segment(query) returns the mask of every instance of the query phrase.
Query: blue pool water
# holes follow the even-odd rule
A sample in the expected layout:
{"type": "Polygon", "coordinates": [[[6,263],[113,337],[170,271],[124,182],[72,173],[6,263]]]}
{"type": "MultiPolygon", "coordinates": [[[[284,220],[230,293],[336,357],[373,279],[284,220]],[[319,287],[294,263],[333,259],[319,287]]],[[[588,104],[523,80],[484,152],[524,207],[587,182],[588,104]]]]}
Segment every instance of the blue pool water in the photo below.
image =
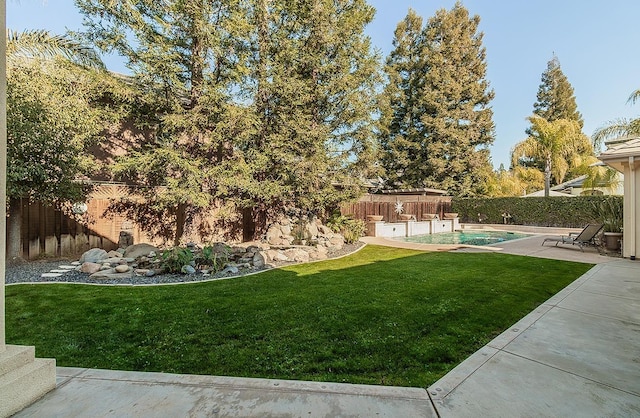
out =
{"type": "Polygon", "coordinates": [[[411,242],[431,244],[460,244],[484,246],[525,237],[530,236],[526,234],[501,231],[460,231],[456,232],[448,232],[425,235],[420,235],[403,238],[404,241],[411,242]]]}

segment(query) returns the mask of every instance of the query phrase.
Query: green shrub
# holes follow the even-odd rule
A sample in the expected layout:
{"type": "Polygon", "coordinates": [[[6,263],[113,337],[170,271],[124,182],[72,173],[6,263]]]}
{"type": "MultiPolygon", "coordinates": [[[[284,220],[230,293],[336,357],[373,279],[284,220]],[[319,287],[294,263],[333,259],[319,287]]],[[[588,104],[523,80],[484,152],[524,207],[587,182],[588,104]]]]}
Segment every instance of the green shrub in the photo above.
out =
{"type": "Polygon", "coordinates": [[[189,264],[194,260],[194,256],[190,249],[179,247],[174,247],[167,250],[162,251],[161,258],[162,262],[161,266],[168,272],[174,273],[181,272],[182,267],[189,264]]]}
{"type": "Polygon", "coordinates": [[[509,222],[515,224],[538,226],[579,228],[589,223],[600,221],[594,207],[600,205],[604,200],[609,199],[616,204],[622,205],[622,196],[578,196],[576,197],[554,197],[550,198],[540,197],[522,198],[518,197],[500,198],[453,198],[452,203],[452,211],[459,213],[461,222],[474,223],[500,224],[504,222],[503,213],[511,216],[509,222]]]}
{"type": "Polygon", "coordinates": [[[617,199],[613,196],[608,196],[608,197],[599,202],[593,202],[593,205],[595,216],[598,222],[604,224],[603,232],[621,232],[623,225],[623,199],[617,199]]]}
{"type": "Polygon", "coordinates": [[[230,246],[217,244],[219,245],[208,245],[204,246],[201,252],[196,255],[195,260],[197,265],[207,269],[215,273],[223,269],[225,265],[229,260],[230,246]]]}
{"type": "Polygon", "coordinates": [[[328,226],[335,232],[341,233],[344,237],[346,243],[354,243],[365,234],[366,226],[365,221],[358,219],[353,219],[349,217],[336,214],[331,217],[327,223],[328,226]]]}

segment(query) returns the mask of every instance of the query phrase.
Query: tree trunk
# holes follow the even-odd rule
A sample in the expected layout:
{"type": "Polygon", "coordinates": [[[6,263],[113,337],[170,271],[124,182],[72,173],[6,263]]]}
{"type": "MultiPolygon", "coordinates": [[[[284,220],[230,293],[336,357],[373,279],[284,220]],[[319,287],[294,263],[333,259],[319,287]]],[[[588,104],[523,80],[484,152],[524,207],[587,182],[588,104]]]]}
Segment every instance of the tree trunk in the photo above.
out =
{"type": "Polygon", "coordinates": [[[22,207],[20,198],[11,198],[9,206],[9,216],[7,220],[7,260],[12,260],[22,257],[22,244],[21,240],[22,224],[22,207]]]}
{"type": "Polygon", "coordinates": [[[184,234],[186,217],[186,204],[178,204],[176,215],[176,232],[174,238],[174,246],[179,246],[181,238],[184,234]]]}
{"type": "Polygon", "coordinates": [[[550,193],[551,171],[551,162],[547,159],[545,166],[545,190],[544,195],[545,197],[549,197],[550,193]]]}

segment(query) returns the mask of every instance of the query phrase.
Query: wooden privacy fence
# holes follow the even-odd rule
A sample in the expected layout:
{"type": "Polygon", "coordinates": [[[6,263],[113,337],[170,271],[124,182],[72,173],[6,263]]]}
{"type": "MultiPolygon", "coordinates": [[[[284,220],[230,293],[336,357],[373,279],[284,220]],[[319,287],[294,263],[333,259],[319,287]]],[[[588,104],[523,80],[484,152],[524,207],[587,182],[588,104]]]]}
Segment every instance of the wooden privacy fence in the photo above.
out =
{"type": "Polygon", "coordinates": [[[111,218],[105,218],[104,214],[112,198],[118,198],[127,192],[126,188],[119,186],[100,186],[92,194],[87,203],[86,221],[79,221],[58,210],[39,202],[30,202],[24,198],[20,203],[21,228],[20,233],[20,245],[22,258],[31,260],[42,257],[75,256],[91,248],[102,248],[108,251],[117,248],[120,230],[132,233],[135,242],[151,242],[132,221],[128,220],[121,216],[115,216],[111,218]]]}
{"type": "Polygon", "coordinates": [[[24,200],[21,205],[22,226],[21,231],[21,242],[22,258],[27,259],[34,259],[42,257],[69,256],[79,254],[91,248],[97,247],[109,250],[117,247],[117,239],[114,241],[97,233],[85,225],[66,215],[62,212],[39,202],[30,203],[24,200]]]}
{"type": "Polygon", "coordinates": [[[382,215],[385,222],[395,222],[399,220],[398,214],[396,211],[397,202],[402,202],[402,214],[413,214],[419,221],[423,214],[438,214],[441,219],[446,212],[451,212],[451,197],[433,196],[397,195],[392,196],[378,195],[367,195],[355,203],[346,204],[341,207],[341,214],[350,216],[356,219],[366,220],[367,215],[382,215]]]}

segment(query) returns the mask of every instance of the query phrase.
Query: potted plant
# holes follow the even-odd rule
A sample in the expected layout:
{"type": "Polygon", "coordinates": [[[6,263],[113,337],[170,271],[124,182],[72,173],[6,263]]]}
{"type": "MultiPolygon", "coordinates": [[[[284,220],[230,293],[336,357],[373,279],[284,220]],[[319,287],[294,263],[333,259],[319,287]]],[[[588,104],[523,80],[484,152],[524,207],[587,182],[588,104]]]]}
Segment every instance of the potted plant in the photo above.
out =
{"type": "Polygon", "coordinates": [[[620,240],[622,239],[623,215],[623,201],[619,198],[610,196],[595,204],[596,214],[597,220],[604,225],[603,227],[605,246],[609,251],[616,251],[620,249],[620,240]]]}

